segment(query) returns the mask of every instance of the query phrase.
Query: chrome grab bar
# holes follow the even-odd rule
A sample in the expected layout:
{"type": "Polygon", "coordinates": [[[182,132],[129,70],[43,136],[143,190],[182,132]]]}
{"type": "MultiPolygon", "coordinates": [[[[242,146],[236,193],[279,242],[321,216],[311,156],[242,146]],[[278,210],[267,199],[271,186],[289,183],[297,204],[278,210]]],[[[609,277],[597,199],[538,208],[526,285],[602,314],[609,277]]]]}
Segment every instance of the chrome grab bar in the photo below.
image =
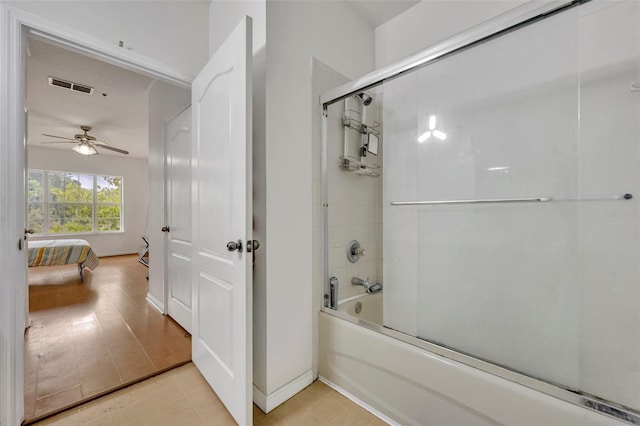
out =
{"type": "Polygon", "coordinates": [[[628,200],[633,198],[632,194],[627,193],[621,196],[603,197],[564,198],[541,197],[529,198],[512,198],[490,199],[473,199],[451,200],[423,201],[398,201],[390,202],[390,205],[395,206],[433,205],[460,204],[477,204],[500,203],[524,203],[539,202],[562,201],[605,201],[628,200]]]}

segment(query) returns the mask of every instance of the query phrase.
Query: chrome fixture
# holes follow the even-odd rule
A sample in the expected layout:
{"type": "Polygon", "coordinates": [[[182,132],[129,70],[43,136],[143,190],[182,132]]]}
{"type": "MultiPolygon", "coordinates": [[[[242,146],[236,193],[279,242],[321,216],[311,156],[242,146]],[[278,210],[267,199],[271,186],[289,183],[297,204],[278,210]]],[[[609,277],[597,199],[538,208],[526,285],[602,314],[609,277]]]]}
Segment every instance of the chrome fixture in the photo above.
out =
{"type": "Polygon", "coordinates": [[[338,304],[338,289],[339,283],[337,278],[336,277],[332,277],[331,276],[329,286],[330,284],[329,306],[332,310],[337,310],[338,304]]]}
{"type": "Polygon", "coordinates": [[[364,92],[357,94],[356,96],[360,99],[364,106],[367,106],[371,104],[373,99],[372,98],[372,97],[364,92]]]}
{"type": "Polygon", "coordinates": [[[633,195],[629,193],[620,196],[598,197],[580,197],[558,198],[548,197],[526,198],[485,199],[472,199],[450,200],[424,201],[398,201],[392,202],[389,204],[393,206],[416,205],[432,205],[455,204],[483,204],[494,203],[547,202],[555,201],[559,202],[568,201],[605,201],[628,200],[632,199],[633,195]]]}
{"type": "Polygon", "coordinates": [[[345,104],[345,109],[343,117],[344,135],[344,145],[343,154],[339,158],[339,167],[345,171],[367,176],[376,177],[381,176],[378,170],[380,166],[372,161],[367,162],[366,158],[369,152],[377,156],[380,134],[380,123],[375,121],[370,125],[367,124],[367,107],[373,103],[373,97],[364,92],[361,92],[346,99],[345,104]],[[349,147],[349,137],[350,131],[356,130],[360,135],[360,141],[357,156],[353,156],[349,147]]]}
{"type": "Polygon", "coordinates": [[[352,285],[360,285],[364,287],[365,287],[367,293],[372,294],[378,293],[378,292],[382,291],[382,284],[380,283],[370,283],[368,277],[366,280],[356,277],[352,277],[351,281],[352,285]]]}
{"type": "Polygon", "coordinates": [[[259,249],[260,247],[260,242],[256,240],[248,240],[247,243],[247,252],[253,252],[259,249]]]}
{"type": "Polygon", "coordinates": [[[232,241],[228,242],[226,246],[228,251],[233,252],[233,251],[237,251],[242,254],[243,248],[242,240],[238,240],[236,241],[232,241]]]}
{"type": "Polygon", "coordinates": [[[353,263],[357,262],[359,258],[365,255],[365,251],[357,240],[353,240],[348,243],[347,249],[347,257],[350,262],[353,263]]]}

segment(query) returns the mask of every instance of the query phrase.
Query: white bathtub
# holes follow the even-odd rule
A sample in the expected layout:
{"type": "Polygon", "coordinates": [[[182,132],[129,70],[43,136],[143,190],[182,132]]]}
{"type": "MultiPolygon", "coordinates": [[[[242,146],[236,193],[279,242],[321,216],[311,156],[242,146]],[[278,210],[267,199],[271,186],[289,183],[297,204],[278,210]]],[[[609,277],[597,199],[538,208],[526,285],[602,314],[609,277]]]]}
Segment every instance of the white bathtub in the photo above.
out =
{"type": "MultiPolygon", "coordinates": [[[[363,405],[372,409],[390,422],[405,425],[546,425],[623,425],[628,424],[548,395],[404,342],[367,328],[368,323],[363,322],[359,325],[325,312],[320,312],[320,345],[319,372],[321,380],[363,405]]],[[[338,310],[337,315],[345,315],[338,310]]]]}
{"type": "Polygon", "coordinates": [[[338,310],[346,313],[356,318],[382,325],[383,323],[383,291],[375,294],[369,294],[365,293],[361,295],[349,298],[339,302],[338,306],[338,310]]]}

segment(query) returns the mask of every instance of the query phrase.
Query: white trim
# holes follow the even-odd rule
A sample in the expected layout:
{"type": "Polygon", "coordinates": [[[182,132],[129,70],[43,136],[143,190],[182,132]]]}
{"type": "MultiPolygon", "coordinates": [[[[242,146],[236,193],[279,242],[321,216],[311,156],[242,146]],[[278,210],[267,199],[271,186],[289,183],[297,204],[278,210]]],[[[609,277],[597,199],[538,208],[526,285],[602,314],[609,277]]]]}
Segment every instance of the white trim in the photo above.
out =
{"type": "Polygon", "coordinates": [[[148,293],[146,297],[147,302],[154,308],[162,314],[165,315],[167,311],[163,311],[163,304],[156,298],[150,293],[148,293]]]}
{"type": "Polygon", "coordinates": [[[308,371],[275,391],[268,395],[264,394],[254,383],[253,390],[253,401],[264,413],[268,413],[308,386],[313,382],[313,375],[312,370],[308,370],[308,371]]]}
{"type": "Polygon", "coordinates": [[[322,382],[328,386],[352,401],[361,407],[377,417],[388,424],[394,426],[400,426],[400,424],[395,421],[378,410],[369,405],[334,383],[327,379],[322,376],[318,376],[318,380],[322,382]]]}
{"type": "Polygon", "coordinates": [[[0,417],[0,425],[5,426],[20,425],[24,414],[23,401],[24,381],[23,377],[24,365],[23,357],[24,349],[23,341],[26,312],[26,263],[25,252],[18,250],[19,241],[26,243],[23,239],[25,219],[24,210],[26,206],[24,189],[25,181],[23,169],[25,164],[24,131],[24,76],[22,72],[24,64],[24,56],[22,28],[4,4],[0,4],[0,201],[0,233],[3,237],[0,242],[0,273],[5,284],[0,290],[0,334],[2,341],[0,348],[0,417]]]}
{"type": "Polygon", "coordinates": [[[185,75],[173,68],[163,63],[133,51],[114,46],[94,37],[12,6],[5,5],[9,13],[11,19],[27,29],[31,35],[43,40],[66,48],[81,54],[109,63],[113,65],[150,76],[181,87],[189,88],[193,77],[185,75]]]}
{"type": "Polygon", "coordinates": [[[0,233],[3,237],[0,242],[0,274],[9,285],[0,287],[0,335],[4,338],[0,349],[0,426],[20,425],[24,416],[23,399],[24,387],[23,370],[25,314],[24,309],[26,299],[26,253],[17,249],[19,240],[24,247],[25,203],[25,124],[24,95],[25,89],[24,56],[25,50],[24,43],[27,33],[64,46],[88,56],[182,87],[189,88],[193,78],[184,75],[167,65],[132,51],[115,47],[101,40],[0,2],[0,233]]]}
{"type": "MultiPolygon", "coordinates": [[[[168,122],[165,117],[162,129],[163,148],[162,157],[163,200],[164,220],[164,226],[171,226],[169,215],[169,207],[170,199],[168,195],[169,188],[168,183],[168,145],[167,128],[168,122]]],[[[168,233],[164,233],[162,242],[163,282],[163,309],[165,314],[169,315],[169,301],[171,289],[171,285],[169,265],[170,239],[168,233]]],[[[193,329],[192,326],[188,333],[191,333],[193,329]]],[[[192,234],[191,239],[194,239],[192,234]]],[[[191,290],[193,292],[193,286],[191,290]]]]}

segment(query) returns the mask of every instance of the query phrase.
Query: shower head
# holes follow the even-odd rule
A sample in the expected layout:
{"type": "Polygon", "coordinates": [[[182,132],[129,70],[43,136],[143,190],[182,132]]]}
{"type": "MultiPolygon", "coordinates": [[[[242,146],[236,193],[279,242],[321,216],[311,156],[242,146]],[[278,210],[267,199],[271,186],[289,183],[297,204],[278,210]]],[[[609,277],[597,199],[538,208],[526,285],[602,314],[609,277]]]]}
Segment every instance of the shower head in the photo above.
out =
{"type": "Polygon", "coordinates": [[[355,96],[359,97],[365,107],[371,104],[373,100],[373,98],[369,95],[364,92],[358,94],[355,96]]]}

